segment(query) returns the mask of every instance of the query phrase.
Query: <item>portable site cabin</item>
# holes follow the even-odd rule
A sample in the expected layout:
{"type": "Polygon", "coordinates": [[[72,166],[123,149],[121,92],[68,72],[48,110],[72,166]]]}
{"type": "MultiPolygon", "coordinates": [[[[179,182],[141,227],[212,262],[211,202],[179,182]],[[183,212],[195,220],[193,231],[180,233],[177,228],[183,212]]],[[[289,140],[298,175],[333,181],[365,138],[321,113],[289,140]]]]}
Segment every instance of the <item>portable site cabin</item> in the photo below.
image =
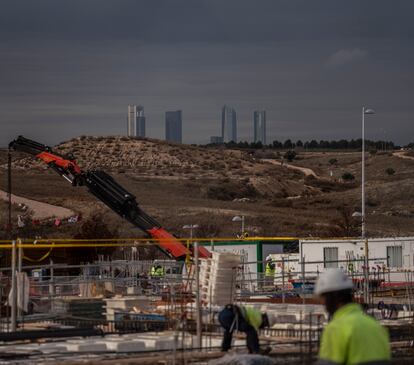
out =
{"type": "Polygon", "coordinates": [[[209,251],[230,252],[238,254],[242,256],[242,262],[249,263],[246,267],[251,274],[256,275],[263,272],[264,268],[263,262],[268,255],[284,253],[285,252],[298,252],[298,239],[289,237],[269,238],[253,237],[240,240],[217,242],[212,243],[206,242],[201,244],[206,247],[209,251]]]}
{"type": "MultiPolygon", "coordinates": [[[[299,240],[299,251],[301,260],[305,262],[305,266],[304,271],[310,275],[319,273],[330,267],[338,267],[349,271],[349,264],[352,263],[352,272],[363,272],[365,253],[365,241],[357,238],[355,239],[312,240],[299,240]]],[[[368,249],[369,267],[371,273],[387,271],[387,280],[390,284],[411,281],[414,279],[413,274],[409,272],[414,270],[414,237],[398,237],[394,238],[376,238],[368,239],[368,249]]]]}

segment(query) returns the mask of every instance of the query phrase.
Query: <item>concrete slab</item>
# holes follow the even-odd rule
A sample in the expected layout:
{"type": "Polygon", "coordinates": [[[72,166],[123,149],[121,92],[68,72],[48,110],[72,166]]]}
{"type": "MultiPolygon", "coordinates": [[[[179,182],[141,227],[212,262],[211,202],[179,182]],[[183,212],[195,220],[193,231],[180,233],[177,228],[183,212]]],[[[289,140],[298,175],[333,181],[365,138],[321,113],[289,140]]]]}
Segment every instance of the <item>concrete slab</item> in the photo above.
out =
{"type": "Polygon", "coordinates": [[[135,352],[144,351],[146,350],[146,346],[145,341],[128,341],[124,340],[122,341],[105,341],[106,347],[108,350],[116,352],[135,352]]]}
{"type": "Polygon", "coordinates": [[[39,352],[40,350],[43,354],[47,354],[60,353],[67,352],[68,350],[64,343],[51,343],[49,344],[43,344],[39,346],[39,352]]]}
{"type": "Polygon", "coordinates": [[[82,343],[69,343],[65,344],[65,346],[68,351],[77,352],[103,352],[107,351],[107,348],[105,343],[101,343],[95,342],[94,343],[90,342],[86,342],[82,343]]]}

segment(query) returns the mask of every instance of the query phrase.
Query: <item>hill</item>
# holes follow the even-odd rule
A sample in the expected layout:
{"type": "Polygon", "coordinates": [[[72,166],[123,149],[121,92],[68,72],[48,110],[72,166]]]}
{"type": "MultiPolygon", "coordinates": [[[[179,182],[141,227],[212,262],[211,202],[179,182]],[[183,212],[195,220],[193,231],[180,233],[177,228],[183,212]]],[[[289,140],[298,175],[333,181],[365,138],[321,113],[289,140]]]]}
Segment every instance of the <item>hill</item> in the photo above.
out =
{"type": "MultiPolygon", "coordinates": [[[[251,235],[331,236],[359,233],[359,222],[351,215],[360,208],[360,154],[353,152],[309,152],[299,151],[297,159],[288,164],[280,159],[280,154],[273,151],[246,151],[209,147],[170,144],[162,141],[121,137],[79,137],[56,146],[55,150],[62,154],[73,153],[83,169],[103,168],[136,196],[142,207],[175,233],[182,236],[187,235],[182,229],[183,224],[198,223],[201,227],[197,235],[227,236],[236,234],[240,228],[238,224],[230,222],[233,215],[245,215],[247,228],[251,235]],[[345,182],[340,178],[347,171],[355,177],[354,181],[345,182]]],[[[369,234],[377,236],[404,235],[414,235],[414,210],[413,206],[414,186],[414,161],[387,152],[367,155],[367,222],[369,234]],[[391,175],[385,171],[391,168],[395,171],[391,175]]],[[[45,170],[44,166],[30,158],[16,155],[13,164],[13,190],[16,195],[66,207],[84,215],[99,211],[103,211],[108,222],[117,226],[124,235],[137,235],[138,231],[99,203],[82,188],[70,186],[52,171],[45,170]]],[[[5,189],[5,179],[1,178],[0,189],[5,189]]],[[[4,150],[0,155],[0,161],[4,161],[4,150]]],[[[4,164],[0,173],[5,176],[4,164]]]]}

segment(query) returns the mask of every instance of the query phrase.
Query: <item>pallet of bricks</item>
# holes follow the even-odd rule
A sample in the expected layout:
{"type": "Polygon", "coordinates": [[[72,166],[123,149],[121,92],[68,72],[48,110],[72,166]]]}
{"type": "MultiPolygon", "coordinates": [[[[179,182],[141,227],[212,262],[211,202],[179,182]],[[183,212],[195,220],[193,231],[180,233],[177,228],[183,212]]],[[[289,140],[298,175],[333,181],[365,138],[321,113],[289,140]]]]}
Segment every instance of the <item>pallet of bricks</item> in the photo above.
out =
{"type": "Polygon", "coordinates": [[[200,271],[201,298],[204,304],[219,305],[224,305],[233,302],[236,290],[236,283],[238,268],[241,263],[241,256],[236,254],[224,252],[213,252],[211,258],[201,260],[200,271]]]}

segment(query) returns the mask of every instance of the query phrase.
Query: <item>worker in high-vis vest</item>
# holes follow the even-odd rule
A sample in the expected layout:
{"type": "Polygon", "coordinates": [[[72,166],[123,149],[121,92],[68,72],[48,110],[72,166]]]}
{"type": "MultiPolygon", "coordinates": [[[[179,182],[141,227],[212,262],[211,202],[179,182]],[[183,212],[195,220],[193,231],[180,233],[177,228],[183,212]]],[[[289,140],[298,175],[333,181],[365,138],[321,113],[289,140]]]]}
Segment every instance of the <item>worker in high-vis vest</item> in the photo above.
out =
{"type": "Polygon", "coordinates": [[[165,274],[164,269],[161,265],[158,264],[151,267],[150,275],[156,278],[160,278],[164,277],[165,274]]]}
{"type": "Polygon", "coordinates": [[[265,266],[265,285],[273,287],[274,286],[274,282],[275,270],[276,269],[275,264],[272,259],[271,255],[269,255],[266,257],[265,266]]]}
{"type": "Polygon", "coordinates": [[[270,326],[267,314],[259,311],[252,307],[239,305],[227,304],[224,308],[218,315],[219,322],[224,330],[224,334],[222,344],[222,351],[227,351],[231,348],[233,332],[236,330],[246,333],[246,342],[249,353],[268,353],[271,349],[260,350],[258,335],[257,330],[270,326]]]}
{"type": "Polygon", "coordinates": [[[319,296],[324,304],[330,317],[330,321],[323,330],[319,352],[319,365],[361,365],[365,364],[374,365],[381,365],[390,364],[391,355],[388,331],[383,327],[373,318],[363,312],[362,307],[358,304],[353,302],[353,282],[344,272],[339,269],[329,269],[319,276],[315,286],[315,295],[319,296]]]}

